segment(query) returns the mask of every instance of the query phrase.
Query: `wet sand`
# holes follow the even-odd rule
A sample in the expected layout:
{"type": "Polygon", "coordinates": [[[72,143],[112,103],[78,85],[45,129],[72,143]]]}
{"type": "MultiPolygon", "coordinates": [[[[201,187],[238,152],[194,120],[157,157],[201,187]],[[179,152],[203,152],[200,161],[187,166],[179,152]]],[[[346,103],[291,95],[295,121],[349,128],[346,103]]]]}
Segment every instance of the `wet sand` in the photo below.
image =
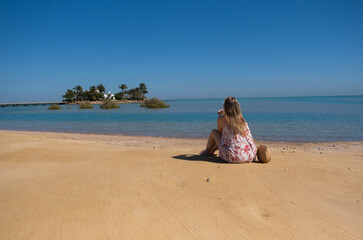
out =
{"type": "Polygon", "coordinates": [[[228,164],[215,157],[209,158],[197,156],[207,139],[178,139],[80,134],[9,131],[0,131],[0,239],[141,239],[363,239],[363,142],[311,143],[267,143],[271,150],[273,160],[269,163],[228,164]]]}

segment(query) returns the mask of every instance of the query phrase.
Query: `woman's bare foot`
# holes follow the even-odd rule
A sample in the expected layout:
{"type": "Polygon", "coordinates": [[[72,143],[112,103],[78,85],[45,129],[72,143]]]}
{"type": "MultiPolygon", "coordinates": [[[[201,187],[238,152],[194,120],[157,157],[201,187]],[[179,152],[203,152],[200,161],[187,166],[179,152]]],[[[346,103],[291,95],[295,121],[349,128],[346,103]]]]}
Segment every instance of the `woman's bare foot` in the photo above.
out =
{"type": "Polygon", "coordinates": [[[206,152],[208,151],[204,150],[200,152],[199,155],[203,156],[207,156],[210,157],[217,156],[213,153],[208,153],[206,152]]]}
{"type": "Polygon", "coordinates": [[[207,150],[204,150],[200,152],[199,155],[204,156],[208,156],[207,152],[205,151],[207,150]]]}

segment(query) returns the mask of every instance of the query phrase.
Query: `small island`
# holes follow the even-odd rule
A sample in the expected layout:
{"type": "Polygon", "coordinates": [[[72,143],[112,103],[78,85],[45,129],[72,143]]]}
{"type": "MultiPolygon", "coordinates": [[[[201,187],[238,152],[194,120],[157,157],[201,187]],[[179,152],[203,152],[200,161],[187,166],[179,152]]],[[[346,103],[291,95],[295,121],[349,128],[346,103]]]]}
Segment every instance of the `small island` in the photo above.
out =
{"type": "Polygon", "coordinates": [[[151,108],[167,108],[171,106],[165,103],[165,102],[160,100],[157,98],[152,98],[144,101],[143,102],[140,106],[142,107],[151,108]]]}
{"type": "Polygon", "coordinates": [[[49,106],[48,109],[49,110],[59,110],[62,108],[60,106],[56,104],[53,104],[49,106]]]}
{"type": "Polygon", "coordinates": [[[72,89],[68,89],[62,97],[64,102],[68,103],[79,104],[86,101],[93,103],[100,103],[100,101],[108,100],[123,101],[121,102],[131,101],[133,102],[142,101],[147,98],[144,95],[148,93],[146,85],[144,83],[140,83],[138,87],[127,90],[128,88],[126,84],[122,84],[118,87],[122,90],[114,94],[110,92],[106,93],[106,89],[104,85],[100,84],[96,86],[90,86],[88,90],[84,90],[82,86],[78,85],[72,89]]]}
{"type": "Polygon", "coordinates": [[[84,90],[82,86],[78,85],[72,89],[68,89],[63,96],[63,102],[70,104],[80,104],[80,109],[89,109],[93,108],[92,104],[100,104],[100,109],[110,109],[119,108],[119,103],[136,103],[141,102],[141,107],[150,108],[167,108],[171,106],[162,101],[157,98],[153,98],[149,99],[144,95],[148,93],[147,88],[145,83],[140,83],[138,87],[127,90],[128,88],[126,84],[122,84],[118,87],[122,90],[114,94],[110,92],[106,93],[106,89],[104,85],[100,84],[96,86],[91,86],[88,90],[84,90]]]}
{"type": "Polygon", "coordinates": [[[120,108],[120,106],[114,101],[112,101],[108,99],[104,101],[103,104],[100,105],[100,108],[103,109],[113,109],[120,108]]]}
{"type": "Polygon", "coordinates": [[[86,102],[82,102],[80,105],[79,109],[92,109],[93,107],[89,101],[84,101],[86,102]]]}

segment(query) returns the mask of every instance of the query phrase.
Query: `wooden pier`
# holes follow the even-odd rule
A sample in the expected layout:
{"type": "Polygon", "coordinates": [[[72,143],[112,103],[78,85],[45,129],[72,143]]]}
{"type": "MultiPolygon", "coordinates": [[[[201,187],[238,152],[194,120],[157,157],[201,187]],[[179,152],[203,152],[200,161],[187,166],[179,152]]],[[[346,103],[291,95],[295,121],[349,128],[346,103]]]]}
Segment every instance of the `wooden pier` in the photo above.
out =
{"type": "Polygon", "coordinates": [[[29,102],[25,103],[0,103],[0,107],[6,107],[11,106],[15,107],[20,106],[29,106],[46,105],[50,105],[55,104],[59,105],[66,104],[65,102],[29,102]]]}

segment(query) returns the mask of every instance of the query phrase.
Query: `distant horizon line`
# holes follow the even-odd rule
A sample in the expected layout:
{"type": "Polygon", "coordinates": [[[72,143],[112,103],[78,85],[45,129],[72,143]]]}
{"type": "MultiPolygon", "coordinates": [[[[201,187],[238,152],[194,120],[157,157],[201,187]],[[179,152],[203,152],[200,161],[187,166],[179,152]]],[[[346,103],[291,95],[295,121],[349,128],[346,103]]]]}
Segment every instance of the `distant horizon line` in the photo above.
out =
{"type": "MultiPolygon", "coordinates": [[[[284,96],[256,97],[236,97],[234,98],[241,99],[257,99],[276,98],[304,98],[323,97],[362,97],[363,95],[363,94],[355,94],[353,95],[324,95],[304,96],[284,96]]],[[[207,98],[161,98],[159,99],[167,101],[178,100],[207,100],[220,99],[224,99],[224,97],[209,97],[207,98]]],[[[15,104],[20,103],[24,103],[43,102],[63,102],[63,100],[55,100],[51,101],[30,101],[14,102],[16,101],[10,102],[0,102],[2,104],[14,103],[15,104]]],[[[154,97],[149,97],[152,98],[154,97]]]]}
{"type": "MultiPolygon", "coordinates": [[[[363,94],[355,94],[353,95],[323,95],[305,96],[278,96],[262,97],[236,97],[234,98],[241,99],[247,99],[266,98],[303,98],[322,97],[359,97],[363,96],[363,94]]],[[[211,97],[209,98],[162,98],[162,100],[200,100],[205,99],[209,100],[216,99],[225,99],[222,97],[211,97]]]]}

